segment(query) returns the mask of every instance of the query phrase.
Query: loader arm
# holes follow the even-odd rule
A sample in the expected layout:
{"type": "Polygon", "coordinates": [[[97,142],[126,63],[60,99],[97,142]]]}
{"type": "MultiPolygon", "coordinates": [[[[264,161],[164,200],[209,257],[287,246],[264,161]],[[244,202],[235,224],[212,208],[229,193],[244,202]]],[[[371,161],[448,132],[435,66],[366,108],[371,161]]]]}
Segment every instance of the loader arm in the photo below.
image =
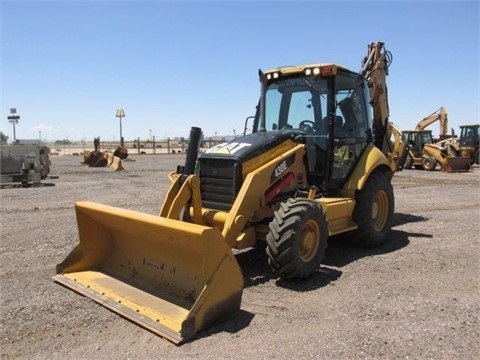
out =
{"type": "Polygon", "coordinates": [[[469,157],[457,156],[448,156],[445,149],[437,145],[433,144],[425,144],[423,150],[422,158],[429,157],[434,158],[438,164],[440,164],[442,172],[464,172],[470,170],[470,161],[469,157]]]}
{"type": "Polygon", "coordinates": [[[402,140],[402,133],[400,129],[393,123],[389,121],[389,126],[390,132],[393,138],[393,148],[394,158],[396,159],[397,167],[397,171],[403,170],[403,165],[405,162],[409,149],[409,145],[402,140]]]}
{"type": "Polygon", "coordinates": [[[224,239],[231,248],[240,249],[252,246],[255,242],[254,227],[248,228],[247,223],[251,220],[252,216],[262,208],[267,212],[266,195],[276,184],[283,184],[277,189],[280,191],[287,187],[295,180],[295,176],[289,176],[294,172],[299,172],[291,169],[303,168],[303,159],[306,149],[304,144],[302,143],[274,158],[246,175],[240,190],[230,210],[226,211],[204,208],[201,204],[201,189],[198,175],[189,175],[181,186],[181,176],[171,176],[173,182],[160,212],[160,216],[181,221],[182,211],[188,211],[190,221],[200,225],[215,226],[221,230],[224,239]],[[282,174],[272,183],[272,175],[280,164],[287,164],[291,166],[282,167],[282,174]],[[296,159],[293,161],[286,161],[286,159],[296,159]]]}
{"type": "Polygon", "coordinates": [[[255,234],[251,232],[239,237],[245,226],[251,217],[251,214],[255,214],[259,209],[265,207],[265,196],[267,192],[275,183],[272,184],[272,176],[281,164],[285,164],[289,163],[286,159],[294,158],[293,163],[287,167],[282,167],[282,174],[278,178],[278,182],[291,173],[293,168],[303,168],[303,160],[306,150],[305,144],[298,144],[297,146],[270,161],[247,175],[244,181],[240,191],[230,211],[225,223],[222,234],[228,244],[233,248],[243,248],[251,246],[255,243],[255,234]]]}
{"type": "Polygon", "coordinates": [[[201,208],[200,181],[197,175],[189,175],[183,182],[181,174],[174,173],[176,174],[171,174],[172,183],[161,209],[159,216],[171,219],[183,220],[184,213],[191,205],[192,211],[192,222],[201,225],[205,225],[205,223],[202,219],[201,214],[201,208]]]}

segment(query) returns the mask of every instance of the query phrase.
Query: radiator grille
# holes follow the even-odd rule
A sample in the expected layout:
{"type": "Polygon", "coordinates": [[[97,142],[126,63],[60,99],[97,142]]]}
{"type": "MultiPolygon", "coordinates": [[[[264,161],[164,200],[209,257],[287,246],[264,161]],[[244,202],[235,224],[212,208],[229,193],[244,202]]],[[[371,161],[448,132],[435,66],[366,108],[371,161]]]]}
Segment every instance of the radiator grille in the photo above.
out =
{"type": "Polygon", "coordinates": [[[203,207],[220,210],[229,210],[232,206],[235,199],[240,188],[241,176],[241,166],[237,161],[230,159],[225,159],[199,158],[199,173],[201,181],[201,195],[203,207]]]}

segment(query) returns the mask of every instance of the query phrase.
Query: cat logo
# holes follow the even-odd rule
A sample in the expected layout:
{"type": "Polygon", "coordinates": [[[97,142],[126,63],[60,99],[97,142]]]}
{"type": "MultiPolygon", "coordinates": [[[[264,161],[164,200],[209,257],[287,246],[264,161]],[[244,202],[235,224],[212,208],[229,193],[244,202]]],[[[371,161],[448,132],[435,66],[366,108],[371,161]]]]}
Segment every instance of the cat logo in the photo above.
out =
{"type": "Polygon", "coordinates": [[[234,154],[243,148],[250,146],[252,145],[248,143],[243,143],[233,142],[231,143],[222,143],[213,147],[210,149],[206,151],[206,153],[227,154],[234,154]]]}

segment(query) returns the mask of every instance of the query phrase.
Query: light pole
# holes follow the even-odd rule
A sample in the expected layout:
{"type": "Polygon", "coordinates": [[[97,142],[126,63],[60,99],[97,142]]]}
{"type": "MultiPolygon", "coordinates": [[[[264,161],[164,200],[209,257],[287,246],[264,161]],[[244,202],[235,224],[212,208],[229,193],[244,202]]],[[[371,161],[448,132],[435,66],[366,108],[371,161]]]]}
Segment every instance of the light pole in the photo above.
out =
{"type": "Polygon", "coordinates": [[[16,112],[16,108],[10,108],[10,116],[7,116],[8,121],[13,125],[13,139],[15,143],[16,139],[15,125],[18,124],[20,117],[16,112]]]}
{"type": "Polygon", "coordinates": [[[120,144],[123,148],[124,146],[124,140],[122,134],[122,118],[125,117],[125,113],[123,109],[117,109],[116,113],[116,117],[118,117],[120,121],[120,144]]]}

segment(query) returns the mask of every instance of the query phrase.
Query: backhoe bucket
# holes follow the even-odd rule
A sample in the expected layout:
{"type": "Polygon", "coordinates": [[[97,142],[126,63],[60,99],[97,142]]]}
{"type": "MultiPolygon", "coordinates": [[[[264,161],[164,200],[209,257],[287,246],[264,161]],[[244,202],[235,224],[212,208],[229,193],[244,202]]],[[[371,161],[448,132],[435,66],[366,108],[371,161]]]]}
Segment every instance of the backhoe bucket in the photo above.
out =
{"type": "Polygon", "coordinates": [[[89,202],[77,202],[75,206],[79,232],[79,243],[56,269],[55,281],[84,295],[138,324],[178,344],[191,338],[200,330],[217,323],[235,314],[240,308],[243,285],[243,277],[239,266],[231,250],[218,229],[89,202]]]}
{"type": "Polygon", "coordinates": [[[469,171],[471,166],[470,163],[470,159],[467,157],[446,157],[444,162],[441,166],[441,171],[449,173],[454,172],[464,172],[469,171]]]}

